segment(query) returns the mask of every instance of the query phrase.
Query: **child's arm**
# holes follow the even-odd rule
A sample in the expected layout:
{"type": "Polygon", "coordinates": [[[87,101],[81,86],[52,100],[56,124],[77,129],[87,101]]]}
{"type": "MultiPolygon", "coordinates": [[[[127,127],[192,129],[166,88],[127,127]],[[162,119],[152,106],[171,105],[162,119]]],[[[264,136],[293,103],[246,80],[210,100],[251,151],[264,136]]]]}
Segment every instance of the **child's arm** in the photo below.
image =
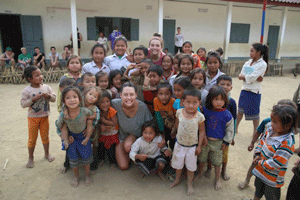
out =
{"type": "Polygon", "coordinates": [[[25,89],[22,93],[21,98],[21,104],[22,108],[30,107],[33,103],[42,97],[42,94],[36,94],[35,96],[31,97],[30,96],[30,92],[26,90],[25,89]]]}
{"type": "Polygon", "coordinates": [[[81,144],[83,145],[87,145],[88,142],[92,134],[93,130],[93,120],[87,120],[86,124],[87,122],[86,134],[84,135],[86,135],[84,140],[83,140],[81,144]]]}
{"type": "Polygon", "coordinates": [[[231,120],[226,123],[225,127],[225,131],[226,133],[223,139],[222,149],[223,149],[231,143],[234,135],[234,121],[232,117],[231,120]]]}
{"type": "Polygon", "coordinates": [[[171,132],[171,137],[174,138],[176,137],[178,127],[179,121],[180,120],[176,117],[174,126],[171,132]]]}
{"type": "Polygon", "coordinates": [[[255,142],[257,141],[261,133],[257,131],[256,131],[254,135],[253,134],[253,138],[249,146],[248,147],[248,151],[252,151],[254,147],[255,142]]]}
{"type": "Polygon", "coordinates": [[[265,73],[267,66],[267,65],[258,64],[260,65],[256,68],[255,69],[251,74],[246,74],[244,75],[245,79],[245,82],[248,83],[252,83],[258,81],[257,79],[265,73]]]}
{"type": "Polygon", "coordinates": [[[140,144],[141,140],[139,139],[138,139],[132,144],[130,153],[129,154],[130,159],[134,161],[135,163],[137,159],[143,161],[148,157],[146,154],[138,154],[138,153],[140,149],[140,144]]]}
{"type": "Polygon", "coordinates": [[[129,71],[135,68],[135,64],[130,64],[126,69],[123,75],[124,77],[130,80],[131,78],[131,76],[129,76],[129,71]]]}
{"type": "Polygon", "coordinates": [[[207,144],[203,143],[205,144],[202,143],[205,142],[206,133],[205,128],[205,122],[203,121],[204,122],[200,122],[198,126],[199,134],[199,140],[198,145],[196,149],[195,155],[199,155],[201,153],[201,149],[202,145],[204,146],[207,144]]]}
{"type": "Polygon", "coordinates": [[[111,120],[106,119],[103,117],[100,118],[100,120],[102,123],[103,124],[107,126],[116,126],[118,123],[117,117],[115,114],[111,119],[111,120]]]}

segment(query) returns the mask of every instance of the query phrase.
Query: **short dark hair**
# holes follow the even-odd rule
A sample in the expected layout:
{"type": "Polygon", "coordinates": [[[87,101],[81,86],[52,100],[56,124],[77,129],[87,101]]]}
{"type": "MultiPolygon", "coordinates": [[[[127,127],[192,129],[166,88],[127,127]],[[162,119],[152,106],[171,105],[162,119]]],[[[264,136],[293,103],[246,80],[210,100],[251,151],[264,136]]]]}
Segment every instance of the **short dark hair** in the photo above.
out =
{"type": "Polygon", "coordinates": [[[148,73],[153,72],[157,73],[158,76],[162,76],[163,74],[163,70],[161,66],[159,65],[155,65],[157,64],[154,65],[149,67],[148,72],[148,73]]]}
{"type": "Polygon", "coordinates": [[[51,51],[53,47],[56,51],[56,49],[53,45],[52,47],[51,45],[50,49],[51,51]]]}
{"type": "Polygon", "coordinates": [[[144,59],[140,62],[142,63],[146,63],[150,65],[151,66],[155,65],[154,64],[151,59],[147,58],[144,59]]]}
{"type": "Polygon", "coordinates": [[[32,77],[33,70],[34,71],[38,69],[36,66],[30,66],[26,68],[25,68],[23,76],[26,80],[27,82],[31,82],[29,80],[29,78],[33,78],[32,77]]]}
{"type": "Polygon", "coordinates": [[[142,50],[145,56],[149,55],[148,54],[148,49],[144,46],[140,45],[142,46],[139,46],[135,48],[134,47],[133,54],[134,54],[136,50],[142,50]]]}
{"type": "Polygon", "coordinates": [[[130,87],[134,88],[135,92],[137,92],[137,87],[131,82],[126,82],[123,84],[122,85],[120,89],[120,93],[122,93],[123,89],[126,87],[130,87]]]}
{"type": "Polygon", "coordinates": [[[191,71],[190,79],[192,80],[197,73],[201,73],[203,76],[204,82],[203,82],[205,86],[206,82],[206,74],[204,70],[200,68],[196,68],[191,71]]]}
{"type": "Polygon", "coordinates": [[[124,36],[120,36],[116,38],[115,37],[114,46],[115,48],[115,44],[116,45],[118,41],[122,41],[125,43],[126,47],[128,46],[127,41],[127,40],[124,36]]]}
{"type": "Polygon", "coordinates": [[[35,47],[34,50],[37,49],[41,49],[39,47],[35,47]]]}
{"type": "Polygon", "coordinates": [[[83,74],[81,78],[82,83],[84,79],[86,77],[95,77],[95,75],[94,74],[90,72],[87,72],[83,74]]]}
{"type": "Polygon", "coordinates": [[[205,104],[206,108],[210,109],[211,111],[214,108],[212,102],[212,100],[220,95],[221,95],[221,96],[225,103],[223,108],[227,108],[229,101],[228,97],[224,89],[222,88],[224,87],[218,86],[213,86],[209,91],[208,95],[207,95],[205,104]]]}
{"type": "Polygon", "coordinates": [[[112,100],[112,96],[111,95],[107,90],[103,89],[101,91],[102,93],[101,98],[99,100],[102,98],[106,97],[110,99],[111,100],[112,100]]]}
{"type": "Polygon", "coordinates": [[[201,49],[202,50],[206,53],[206,51],[205,47],[200,47],[197,51],[197,55],[201,49]]]}
{"type": "Polygon", "coordinates": [[[296,128],[298,120],[299,115],[298,114],[297,110],[292,106],[288,105],[276,104],[278,105],[274,105],[272,110],[272,114],[279,117],[282,125],[284,127],[288,126],[290,124],[289,130],[288,130],[289,132],[292,131],[293,128],[296,128]]]}
{"type": "Polygon", "coordinates": [[[182,99],[184,99],[188,96],[190,96],[197,97],[200,102],[201,100],[201,92],[197,89],[196,89],[193,87],[188,87],[190,88],[186,88],[184,91],[182,99]]]}
{"type": "Polygon", "coordinates": [[[109,74],[108,74],[104,72],[98,71],[100,72],[98,72],[95,74],[96,78],[96,86],[99,86],[98,82],[101,77],[107,76],[109,82],[109,74]]]}
{"type": "Polygon", "coordinates": [[[143,123],[141,128],[142,132],[143,133],[146,128],[149,127],[153,128],[156,134],[156,136],[158,136],[160,132],[159,131],[157,123],[155,119],[154,119],[147,121],[143,123]]]}
{"type": "Polygon", "coordinates": [[[228,81],[230,81],[231,85],[232,83],[232,78],[229,76],[224,74],[224,75],[219,76],[217,79],[217,84],[219,84],[219,82],[223,80],[228,81]]]}
{"type": "Polygon", "coordinates": [[[165,83],[161,83],[157,85],[157,93],[161,88],[165,88],[169,89],[170,93],[173,94],[172,86],[168,83],[166,81],[165,83]]]}
{"type": "Polygon", "coordinates": [[[64,88],[68,86],[76,86],[76,81],[75,80],[71,78],[66,77],[62,79],[59,83],[59,88],[64,88]]]}
{"type": "Polygon", "coordinates": [[[175,84],[177,84],[181,86],[181,87],[185,89],[189,87],[192,87],[191,81],[189,77],[179,77],[175,79],[173,84],[173,88],[175,84]]]}

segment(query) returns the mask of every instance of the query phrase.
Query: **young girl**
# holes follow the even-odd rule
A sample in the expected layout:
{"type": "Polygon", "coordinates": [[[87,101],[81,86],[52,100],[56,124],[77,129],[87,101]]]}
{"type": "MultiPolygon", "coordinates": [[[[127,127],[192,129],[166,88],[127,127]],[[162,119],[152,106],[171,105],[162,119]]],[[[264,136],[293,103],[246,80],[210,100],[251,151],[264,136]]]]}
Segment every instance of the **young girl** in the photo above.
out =
{"type": "Polygon", "coordinates": [[[109,88],[109,74],[103,72],[99,72],[95,74],[96,78],[96,86],[98,86],[101,90],[105,90],[106,91],[112,96],[112,92],[109,88]]]}
{"type": "Polygon", "coordinates": [[[173,62],[174,66],[173,64],[174,75],[178,74],[179,72],[179,64],[178,66],[179,62],[180,57],[184,54],[181,53],[179,53],[175,55],[173,59],[173,62]]]}
{"type": "Polygon", "coordinates": [[[68,147],[68,155],[70,162],[70,166],[73,170],[75,176],[71,184],[73,187],[77,187],[79,183],[79,169],[78,165],[83,163],[85,172],[85,184],[89,186],[92,182],[92,178],[90,176],[90,164],[92,163],[93,159],[90,137],[88,133],[85,137],[83,132],[86,128],[86,117],[90,116],[94,114],[94,112],[87,108],[82,107],[82,100],[81,93],[79,89],[75,87],[68,87],[63,90],[62,96],[62,102],[66,107],[68,111],[68,116],[65,116],[62,111],[59,116],[57,124],[60,129],[65,122],[70,132],[70,134],[74,139],[73,143],[69,144],[68,137],[62,133],[62,137],[66,150],[68,147]]]}
{"type": "Polygon", "coordinates": [[[100,129],[99,144],[98,148],[97,153],[98,162],[100,162],[100,166],[104,163],[105,155],[106,153],[108,156],[111,167],[113,167],[116,165],[115,154],[115,147],[119,144],[118,131],[117,111],[113,108],[112,108],[110,103],[111,99],[111,95],[107,92],[105,91],[106,90],[102,91],[102,96],[98,104],[99,107],[101,112],[101,116],[100,120],[101,124],[100,129]]]}
{"type": "MultiPolygon", "coordinates": [[[[68,60],[66,66],[68,70],[68,73],[64,74],[60,79],[59,84],[63,79],[67,78],[71,78],[75,80],[77,86],[81,83],[81,79],[82,73],[81,75],[82,67],[82,62],[79,56],[75,55],[72,55],[68,60]]],[[[57,96],[57,100],[58,100],[57,106],[58,112],[61,112],[62,107],[61,100],[61,92],[58,88],[57,96]]]]}
{"type": "Polygon", "coordinates": [[[109,68],[111,70],[121,70],[122,66],[127,65],[125,66],[129,66],[131,63],[131,62],[127,60],[127,53],[126,55],[127,47],[127,40],[125,37],[121,36],[115,39],[113,48],[115,53],[113,55],[105,57],[104,62],[109,68]]]}
{"type": "Polygon", "coordinates": [[[189,41],[185,41],[183,44],[182,48],[183,52],[184,53],[192,56],[194,60],[194,63],[193,68],[202,68],[200,61],[200,59],[198,55],[193,53],[192,52],[192,43],[189,41]]]}
{"type": "Polygon", "coordinates": [[[165,167],[167,163],[162,153],[166,156],[170,157],[172,153],[168,150],[169,149],[165,146],[161,148],[159,146],[163,139],[159,134],[157,130],[157,125],[154,119],[150,121],[146,121],[142,126],[142,136],[140,137],[132,144],[130,153],[129,154],[130,159],[134,161],[138,167],[142,170],[144,174],[148,176],[150,174],[155,172],[161,179],[165,181],[165,178],[162,172],[165,167]]]}
{"type": "Polygon", "coordinates": [[[274,105],[271,114],[271,122],[266,125],[266,130],[264,135],[261,139],[259,143],[254,152],[255,156],[252,163],[256,166],[253,171],[254,176],[256,176],[255,183],[256,190],[255,193],[254,200],[258,200],[264,195],[266,199],[279,200],[281,196],[280,188],[284,185],[284,177],[286,170],[288,166],[288,162],[289,158],[293,155],[295,142],[293,130],[296,126],[298,118],[297,110],[290,106],[282,105],[274,105]]]}
{"type": "Polygon", "coordinates": [[[215,189],[218,190],[222,187],[220,180],[221,166],[223,158],[223,149],[231,143],[234,135],[234,125],[233,118],[230,112],[226,109],[228,104],[228,98],[226,93],[224,89],[220,86],[213,86],[210,90],[207,96],[206,105],[203,109],[203,113],[205,117],[206,135],[208,142],[206,146],[202,148],[202,151],[199,157],[200,164],[199,165],[199,173],[196,179],[200,178],[204,167],[209,154],[210,156],[210,160],[215,168],[215,189]]]}
{"type": "Polygon", "coordinates": [[[190,72],[192,71],[194,63],[194,61],[193,57],[187,54],[182,54],[179,59],[179,74],[175,75],[171,77],[169,82],[172,86],[174,84],[174,80],[179,77],[181,76],[190,77],[190,72]]]}
{"type": "Polygon", "coordinates": [[[114,70],[112,71],[111,72],[109,78],[109,87],[112,92],[112,99],[119,98],[120,98],[120,96],[119,91],[122,85],[122,80],[121,82],[122,74],[120,70],[114,70]]]}
{"type": "Polygon", "coordinates": [[[204,116],[198,111],[201,101],[201,95],[200,91],[194,88],[185,89],[182,99],[184,107],[185,108],[177,110],[176,114],[176,118],[175,125],[172,130],[172,138],[176,138],[177,140],[174,148],[172,160],[172,166],[176,171],[176,178],[170,188],[174,187],[179,184],[182,172],[184,165],[187,169],[187,195],[193,195],[195,192],[193,186],[194,173],[197,168],[197,156],[201,151],[201,147],[205,134],[204,116]]]}
{"type": "Polygon", "coordinates": [[[175,73],[173,69],[172,68],[174,63],[173,62],[173,56],[170,54],[166,54],[168,55],[163,56],[162,62],[163,74],[163,79],[164,81],[169,83],[169,82],[171,78],[175,73]]]}
{"type": "Polygon", "coordinates": [[[206,49],[204,47],[200,47],[197,51],[197,55],[199,56],[201,65],[203,70],[207,69],[206,68],[205,62],[206,58],[206,49]]]}
{"type": "Polygon", "coordinates": [[[223,64],[220,57],[218,53],[214,52],[209,52],[206,59],[205,63],[207,67],[206,76],[206,84],[205,88],[208,92],[210,89],[210,88],[217,84],[217,80],[219,76],[223,75],[224,73],[219,70],[223,65],[223,64]]]}
{"type": "Polygon", "coordinates": [[[242,119],[245,113],[245,120],[252,120],[254,129],[253,133],[254,135],[255,131],[259,124],[260,103],[261,99],[261,88],[263,77],[267,69],[269,52],[268,48],[266,45],[259,43],[254,43],[250,50],[250,55],[251,59],[245,63],[239,76],[238,75],[239,80],[243,80],[243,84],[241,93],[239,99],[237,121],[236,132],[238,132],[238,127],[242,119]]]}
{"type": "Polygon", "coordinates": [[[104,49],[105,47],[105,52],[108,52],[109,51],[108,42],[107,36],[106,38],[104,32],[100,32],[99,35],[98,41],[97,42],[98,44],[103,45],[104,49]]]}
{"type": "Polygon", "coordinates": [[[198,68],[191,71],[191,77],[190,75],[192,85],[197,89],[200,90],[201,94],[201,105],[205,105],[206,98],[208,93],[208,91],[203,88],[205,88],[206,80],[206,75],[204,70],[202,69],[198,68]]]}
{"type": "Polygon", "coordinates": [[[41,73],[40,69],[34,66],[29,66],[24,71],[24,76],[29,83],[30,81],[30,86],[28,86],[22,91],[21,104],[23,108],[29,107],[28,114],[28,135],[29,133],[28,146],[29,158],[26,167],[29,168],[34,168],[34,151],[38,134],[39,129],[45,153],[45,158],[51,163],[55,158],[50,155],[49,150],[49,121],[48,117],[50,113],[49,101],[54,103],[56,97],[51,87],[47,85],[43,84],[43,77],[41,73]]]}
{"type": "Polygon", "coordinates": [[[173,87],[174,94],[176,99],[173,105],[173,108],[176,110],[183,108],[183,104],[181,104],[181,100],[183,96],[184,90],[189,87],[192,87],[192,85],[189,77],[180,77],[176,79],[175,79],[173,87]]]}
{"type": "Polygon", "coordinates": [[[95,74],[98,72],[104,72],[108,74],[110,73],[110,69],[107,65],[103,63],[104,59],[106,56],[106,51],[104,46],[100,44],[95,44],[97,45],[94,45],[91,51],[92,57],[92,61],[87,63],[83,66],[82,73],[85,74],[86,72],[90,72],[94,74],[95,74]]]}

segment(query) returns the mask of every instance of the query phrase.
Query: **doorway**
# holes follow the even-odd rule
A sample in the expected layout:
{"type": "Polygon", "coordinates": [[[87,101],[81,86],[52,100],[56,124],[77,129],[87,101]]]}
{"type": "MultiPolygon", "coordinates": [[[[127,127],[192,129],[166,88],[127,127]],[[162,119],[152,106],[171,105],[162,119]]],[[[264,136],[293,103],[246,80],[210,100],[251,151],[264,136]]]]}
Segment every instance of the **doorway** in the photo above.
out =
{"type": "Polygon", "coordinates": [[[175,35],[176,25],[176,20],[170,19],[164,19],[163,22],[163,32],[164,48],[168,48],[168,52],[172,54],[174,54],[175,38],[174,40],[175,35]]]}
{"type": "Polygon", "coordinates": [[[278,38],[279,34],[280,26],[271,26],[270,24],[268,34],[267,44],[269,48],[269,59],[273,60],[276,59],[277,49],[278,42],[278,38]]]}
{"type": "Polygon", "coordinates": [[[12,48],[14,53],[15,53],[15,60],[17,61],[18,56],[21,52],[20,51],[21,47],[23,47],[23,43],[21,26],[21,22],[20,15],[2,14],[0,14],[0,22],[1,20],[0,33],[1,47],[3,54],[8,46],[12,48]]]}

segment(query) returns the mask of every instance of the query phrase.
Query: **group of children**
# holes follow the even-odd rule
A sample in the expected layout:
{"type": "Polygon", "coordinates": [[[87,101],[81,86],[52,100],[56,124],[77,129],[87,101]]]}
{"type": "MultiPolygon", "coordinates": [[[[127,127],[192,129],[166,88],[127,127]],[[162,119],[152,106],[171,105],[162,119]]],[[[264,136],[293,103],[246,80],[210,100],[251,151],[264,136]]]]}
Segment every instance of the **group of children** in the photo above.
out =
{"type": "MultiPolygon", "coordinates": [[[[128,61],[126,52],[127,44],[125,40],[117,38],[114,45],[115,55],[105,57],[105,50],[103,46],[98,44],[92,49],[93,64],[102,66],[95,74],[85,69],[79,57],[74,55],[70,57],[67,63],[68,72],[60,80],[57,98],[58,104],[59,116],[56,122],[57,130],[62,139],[62,145],[66,152],[66,159],[62,172],[66,172],[70,166],[73,170],[75,176],[70,185],[77,187],[79,183],[78,165],[83,163],[85,171],[85,185],[91,184],[90,169],[96,170],[104,162],[106,153],[112,167],[116,166],[115,153],[115,147],[119,144],[117,112],[111,105],[111,99],[121,98],[120,93],[122,83],[129,81],[135,84],[137,88],[137,99],[144,102],[155,119],[143,124],[141,137],[136,140],[131,147],[129,157],[147,175],[155,172],[161,179],[173,169],[177,172],[171,188],[179,184],[182,173],[187,173],[187,194],[191,195],[195,193],[193,182],[201,176],[206,163],[208,163],[207,176],[210,172],[212,163],[215,169],[215,190],[222,188],[220,177],[226,180],[230,178],[226,172],[226,168],[228,160],[228,148],[230,144],[234,145],[234,137],[236,128],[237,108],[235,100],[229,95],[232,88],[232,79],[220,71],[223,63],[218,52],[209,52],[206,56],[204,65],[198,60],[194,58],[191,52],[192,45],[189,41],[183,44],[183,54],[178,54],[174,57],[169,54],[162,56],[162,66],[154,64],[148,57],[148,49],[142,46],[134,49],[133,54],[133,62],[128,61]],[[195,178],[193,173],[198,172],[195,178]]],[[[274,106],[271,115],[271,122],[266,125],[255,153],[252,169],[254,174],[257,178],[255,198],[260,198],[269,191],[266,186],[278,189],[282,184],[287,161],[294,151],[293,133],[297,118],[297,110],[287,104],[274,106]]],[[[48,131],[49,127],[43,126],[41,122],[33,122],[38,118],[48,119],[49,111],[49,101],[55,102],[55,95],[50,87],[44,84],[40,70],[35,67],[27,67],[24,73],[25,79],[32,84],[23,91],[21,103],[23,107],[30,107],[28,117],[30,146],[28,142],[29,156],[27,167],[33,167],[33,154],[38,128],[48,131]]],[[[240,79],[249,84],[248,75],[252,77],[252,84],[263,80],[254,80],[255,64],[256,58],[249,54],[253,60],[250,64],[253,68],[251,72],[241,75],[240,79]]],[[[45,149],[45,157],[51,162],[54,158],[48,153],[49,145],[48,134],[44,133],[48,137],[43,142],[45,149]]],[[[257,58],[261,57],[263,53],[255,48],[257,58]]],[[[249,108],[243,108],[244,113],[249,108]]],[[[248,178],[244,185],[249,183],[248,178]]]]}

